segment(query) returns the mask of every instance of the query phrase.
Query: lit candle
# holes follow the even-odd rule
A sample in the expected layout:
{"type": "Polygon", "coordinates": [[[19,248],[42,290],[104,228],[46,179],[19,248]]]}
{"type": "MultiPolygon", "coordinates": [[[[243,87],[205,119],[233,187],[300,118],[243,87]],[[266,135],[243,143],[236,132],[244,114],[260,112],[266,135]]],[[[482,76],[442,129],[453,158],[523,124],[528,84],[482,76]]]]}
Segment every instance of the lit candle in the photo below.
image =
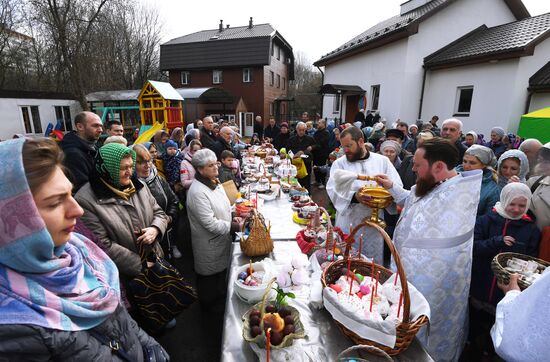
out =
{"type": "Polygon", "coordinates": [[[397,317],[398,319],[400,315],[400,312],[403,300],[403,294],[402,291],[400,294],[400,298],[398,306],[397,317]]]}
{"type": "Polygon", "coordinates": [[[358,258],[361,259],[362,248],[363,238],[363,234],[361,234],[360,237],[360,242],[359,247],[358,258]]]}
{"type": "Polygon", "coordinates": [[[266,358],[267,362],[271,361],[270,360],[270,340],[271,328],[268,328],[266,332],[267,341],[266,348],[266,358]]]}
{"type": "Polygon", "coordinates": [[[370,305],[370,311],[372,314],[372,308],[373,302],[374,292],[375,291],[371,290],[371,294],[370,305]]]}

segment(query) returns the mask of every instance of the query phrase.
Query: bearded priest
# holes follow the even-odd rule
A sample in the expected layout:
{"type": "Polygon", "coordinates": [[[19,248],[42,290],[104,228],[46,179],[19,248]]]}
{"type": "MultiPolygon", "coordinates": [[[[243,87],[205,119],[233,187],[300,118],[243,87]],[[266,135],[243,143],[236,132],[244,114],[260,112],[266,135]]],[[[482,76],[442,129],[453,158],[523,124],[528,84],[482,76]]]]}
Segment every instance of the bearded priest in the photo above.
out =
{"type": "MultiPolygon", "coordinates": [[[[341,228],[345,233],[349,232],[350,225],[356,226],[371,215],[371,209],[365,204],[369,197],[360,195],[359,190],[367,184],[375,185],[374,181],[354,181],[349,190],[341,191],[337,184],[337,178],[333,176],[336,170],[343,170],[350,171],[359,175],[374,176],[381,173],[386,174],[396,185],[403,186],[400,177],[390,160],[385,156],[371,152],[365,147],[364,134],[359,128],[353,126],[346,129],[340,135],[341,146],[345,153],[345,157],[338,158],[332,165],[326,190],[337,212],[335,225],[341,228]]],[[[358,235],[363,234],[362,254],[370,258],[374,257],[376,263],[383,265],[383,246],[384,242],[381,235],[374,228],[363,228],[358,235]]],[[[394,204],[388,208],[388,212],[395,214],[397,212],[394,204]]],[[[379,210],[379,218],[383,218],[383,211],[379,210]]],[[[360,247],[357,236],[355,246],[360,247]]]]}
{"type": "Polygon", "coordinates": [[[425,296],[429,303],[431,311],[430,330],[427,344],[423,341],[432,358],[437,361],[458,361],[467,337],[467,313],[471,274],[473,234],[482,178],[481,169],[457,174],[453,167],[458,163],[459,152],[455,146],[447,140],[440,138],[434,138],[421,144],[415,153],[413,170],[417,175],[417,184],[408,192],[386,175],[379,175],[374,178],[391,193],[397,203],[404,206],[394,234],[394,241],[409,280],[425,296]]]}

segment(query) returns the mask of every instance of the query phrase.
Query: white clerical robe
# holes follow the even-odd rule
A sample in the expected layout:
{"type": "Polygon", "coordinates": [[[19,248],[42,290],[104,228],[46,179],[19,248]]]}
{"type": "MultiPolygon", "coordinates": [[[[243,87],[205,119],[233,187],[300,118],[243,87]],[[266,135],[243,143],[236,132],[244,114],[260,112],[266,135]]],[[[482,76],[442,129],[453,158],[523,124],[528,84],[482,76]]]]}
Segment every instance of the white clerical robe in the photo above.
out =
{"type": "MultiPolygon", "coordinates": [[[[345,156],[338,158],[333,164],[331,168],[331,176],[328,181],[326,189],[329,196],[336,210],[336,226],[340,227],[345,233],[349,233],[350,225],[356,226],[363,221],[363,219],[371,216],[371,209],[360,203],[352,203],[353,196],[359,189],[367,184],[377,184],[373,181],[362,181],[358,180],[354,181],[350,190],[344,194],[337,193],[335,189],[335,180],[332,176],[333,172],[338,169],[342,169],[354,172],[360,175],[366,175],[373,176],[379,174],[385,174],[389,176],[396,185],[402,186],[401,179],[395,168],[388,158],[382,155],[370,152],[368,159],[349,162],[345,156]]],[[[357,235],[363,234],[363,238],[362,253],[368,257],[374,257],[376,263],[383,265],[383,239],[379,233],[373,228],[364,228],[357,235]]],[[[355,247],[359,248],[359,237],[356,237],[355,247]]],[[[383,212],[381,209],[378,216],[383,220],[383,212]]],[[[389,208],[389,212],[393,211],[389,208]]]]}
{"type": "Polygon", "coordinates": [[[435,361],[457,361],[463,348],[467,335],[468,294],[470,289],[473,236],[482,177],[482,172],[478,170],[459,174],[437,186],[424,197],[415,197],[415,185],[410,192],[395,184],[390,191],[398,204],[405,204],[394,233],[394,241],[409,281],[427,298],[431,309],[429,342],[425,347],[435,361]]]}
{"type": "Polygon", "coordinates": [[[549,360],[550,348],[550,309],[547,304],[550,299],[550,269],[544,273],[542,277],[523,292],[515,291],[509,291],[497,306],[495,324],[491,330],[491,334],[496,351],[500,357],[510,362],[523,361],[541,362],[549,360]]]}

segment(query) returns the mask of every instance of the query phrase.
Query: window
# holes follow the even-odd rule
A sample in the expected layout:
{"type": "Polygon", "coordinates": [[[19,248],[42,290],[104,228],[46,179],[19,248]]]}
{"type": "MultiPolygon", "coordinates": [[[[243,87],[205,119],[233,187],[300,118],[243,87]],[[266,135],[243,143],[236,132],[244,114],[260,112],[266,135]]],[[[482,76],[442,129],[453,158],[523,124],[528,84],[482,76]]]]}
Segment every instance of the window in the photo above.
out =
{"type": "Polygon", "coordinates": [[[212,79],[213,84],[219,84],[223,83],[223,74],[221,70],[213,70],[213,81],[212,79]]]}
{"type": "Polygon", "coordinates": [[[273,116],[274,114],[274,105],[273,103],[269,103],[269,112],[270,116],[273,116]]]}
{"type": "Polygon", "coordinates": [[[338,113],[340,112],[340,108],[341,94],[336,94],[335,98],[334,96],[333,113],[338,113]]]}
{"type": "Polygon", "coordinates": [[[455,109],[454,116],[469,116],[470,112],[473,94],[473,86],[467,86],[463,87],[457,87],[457,93],[455,105],[455,109]]]}
{"type": "Polygon", "coordinates": [[[272,71],[270,71],[270,84],[268,85],[273,86],[274,84],[274,72],[272,71]]]}
{"type": "Polygon", "coordinates": [[[252,69],[250,68],[244,68],[243,71],[243,83],[252,82],[252,69]]]}
{"type": "Polygon", "coordinates": [[[283,77],[282,80],[282,89],[285,90],[286,88],[286,78],[283,77]]]}
{"type": "Polygon", "coordinates": [[[38,106],[22,106],[21,108],[24,125],[25,129],[25,133],[34,133],[38,134],[43,132],[42,129],[39,112],[38,106]]]}
{"type": "Polygon", "coordinates": [[[275,47],[275,44],[272,44],[271,49],[271,56],[274,56],[274,53],[275,49],[274,51],[275,47]]]}
{"type": "Polygon", "coordinates": [[[73,129],[71,119],[70,109],[69,106],[54,106],[55,110],[56,118],[56,122],[61,125],[61,129],[64,131],[72,131],[73,129]]]}
{"type": "Polygon", "coordinates": [[[279,47],[277,47],[277,60],[280,60],[281,56],[281,48],[279,47]]]}
{"type": "Polygon", "coordinates": [[[276,83],[276,87],[279,88],[280,88],[281,82],[281,78],[279,74],[277,74],[276,83]]]}
{"type": "Polygon", "coordinates": [[[181,74],[181,84],[184,85],[190,84],[190,72],[188,71],[182,71],[181,74]]]}
{"type": "Polygon", "coordinates": [[[372,94],[371,101],[371,110],[378,110],[379,108],[379,99],[380,89],[380,85],[373,85],[375,86],[371,86],[371,96],[372,94]]]}

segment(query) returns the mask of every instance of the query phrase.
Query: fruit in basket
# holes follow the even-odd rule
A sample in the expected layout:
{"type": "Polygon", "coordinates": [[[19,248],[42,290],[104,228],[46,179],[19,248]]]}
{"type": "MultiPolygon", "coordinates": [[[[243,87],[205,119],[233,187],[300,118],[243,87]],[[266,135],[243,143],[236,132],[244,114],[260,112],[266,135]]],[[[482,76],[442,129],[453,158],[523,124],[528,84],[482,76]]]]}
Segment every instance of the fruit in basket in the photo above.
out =
{"type": "Polygon", "coordinates": [[[292,316],[290,315],[289,315],[284,318],[285,326],[285,327],[290,324],[294,324],[294,320],[292,316]]]}
{"type": "Polygon", "coordinates": [[[270,343],[275,346],[281,344],[283,340],[283,336],[284,337],[282,332],[273,331],[272,330],[271,335],[270,343]]]}
{"type": "Polygon", "coordinates": [[[295,332],[295,328],[293,324],[286,324],[283,330],[283,335],[285,336],[291,333],[293,333],[295,332]]]}
{"type": "Polygon", "coordinates": [[[282,332],[285,326],[285,323],[283,318],[277,313],[268,313],[263,316],[264,325],[264,330],[265,328],[265,323],[268,322],[271,326],[273,330],[278,332],[282,332]]]}
{"type": "Polygon", "coordinates": [[[262,333],[260,326],[256,325],[251,327],[250,332],[251,337],[254,338],[262,333]]]}
{"type": "Polygon", "coordinates": [[[259,326],[260,322],[261,321],[259,316],[257,315],[253,315],[255,316],[251,316],[249,320],[251,326],[259,326]]]}
{"type": "Polygon", "coordinates": [[[273,313],[277,312],[278,309],[277,308],[275,305],[270,304],[265,307],[266,314],[267,313],[273,313]]]}
{"type": "Polygon", "coordinates": [[[249,314],[250,317],[255,316],[256,316],[260,317],[261,313],[260,311],[256,309],[252,309],[250,313],[249,314]]]}
{"type": "Polygon", "coordinates": [[[286,318],[286,317],[291,315],[291,313],[290,309],[284,306],[280,308],[278,313],[281,317],[282,318],[286,318]]]}

